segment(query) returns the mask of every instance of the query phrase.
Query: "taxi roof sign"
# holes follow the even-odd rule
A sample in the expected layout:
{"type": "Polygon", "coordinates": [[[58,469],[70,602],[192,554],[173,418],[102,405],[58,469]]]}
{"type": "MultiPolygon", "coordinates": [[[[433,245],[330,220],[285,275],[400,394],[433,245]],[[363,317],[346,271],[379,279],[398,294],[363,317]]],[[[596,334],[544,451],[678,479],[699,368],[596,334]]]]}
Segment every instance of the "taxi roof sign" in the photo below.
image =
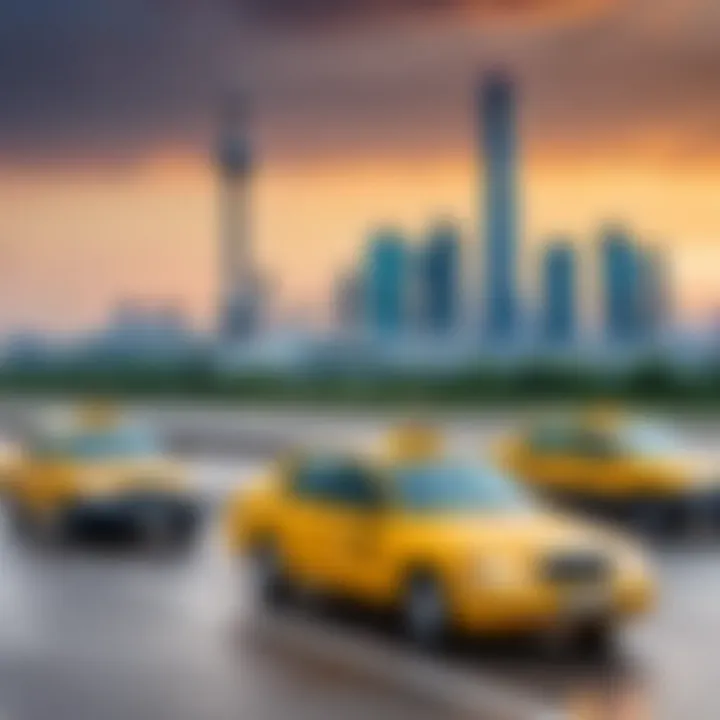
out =
{"type": "Polygon", "coordinates": [[[433,426],[425,423],[411,422],[396,427],[389,431],[384,440],[384,454],[390,461],[418,461],[436,458],[443,452],[445,443],[441,432],[433,426]]]}
{"type": "Polygon", "coordinates": [[[86,403],[78,408],[76,415],[77,420],[80,425],[90,429],[104,429],[115,426],[118,423],[119,413],[113,404],[106,401],[98,400],[86,403]]]}

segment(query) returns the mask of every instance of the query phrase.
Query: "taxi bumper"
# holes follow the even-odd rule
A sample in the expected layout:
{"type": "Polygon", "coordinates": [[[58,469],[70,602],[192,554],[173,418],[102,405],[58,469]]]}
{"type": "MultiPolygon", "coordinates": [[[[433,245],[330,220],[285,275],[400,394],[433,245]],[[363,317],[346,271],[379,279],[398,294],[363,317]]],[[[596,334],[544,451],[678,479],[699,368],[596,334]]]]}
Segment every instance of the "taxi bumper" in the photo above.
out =
{"type": "Polygon", "coordinates": [[[128,530],[142,532],[149,528],[161,525],[179,532],[192,529],[199,523],[205,513],[205,508],[199,499],[191,496],[168,493],[141,492],[127,495],[88,497],[78,499],[66,509],[65,518],[70,527],[76,529],[109,529],[128,530]]]}
{"type": "Polygon", "coordinates": [[[560,588],[525,588],[486,591],[474,595],[467,593],[457,605],[455,624],[463,631],[486,634],[511,634],[537,631],[562,626],[601,621],[610,624],[621,624],[643,615],[651,610],[654,603],[654,591],[650,583],[643,581],[636,581],[622,584],[598,585],[591,584],[560,588]]]}

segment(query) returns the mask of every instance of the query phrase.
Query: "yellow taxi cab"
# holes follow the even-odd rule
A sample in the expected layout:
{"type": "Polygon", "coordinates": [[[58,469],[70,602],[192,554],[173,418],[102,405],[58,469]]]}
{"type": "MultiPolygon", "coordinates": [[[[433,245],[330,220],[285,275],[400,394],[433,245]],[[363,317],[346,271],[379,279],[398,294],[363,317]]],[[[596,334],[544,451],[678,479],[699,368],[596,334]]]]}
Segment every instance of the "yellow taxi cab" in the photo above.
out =
{"type": "Polygon", "coordinates": [[[5,494],[18,527],[33,538],[58,539],[78,531],[118,531],[177,546],[189,544],[198,529],[202,514],[200,504],[190,489],[180,468],[166,457],[154,433],[148,428],[117,417],[106,408],[92,407],[83,409],[69,417],[55,418],[40,424],[28,438],[5,494]]]}
{"type": "Polygon", "coordinates": [[[451,458],[441,452],[414,454],[394,438],[387,453],[361,457],[334,452],[304,455],[278,462],[245,491],[230,498],[226,528],[231,551],[247,559],[252,586],[262,601],[275,601],[295,588],[341,596],[399,613],[407,634],[419,644],[436,644],[449,630],[483,634],[563,633],[605,644],[622,622],[646,612],[652,605],[654,592],[651,574],[640,551],[628,541],[608,532],[544,510],[524,489],[493,468],[451,458]]]}
{"type": "Polygon", "coordinates": [[[691,453],[672,429],[647,419],[620,412],[591,411],[574,413],[541,419],[501,442],[497,452],[499,464],[532,487],[571,506],[634,522],[645,529],[660,531],[685,528],[691,524],[720,524],[720,465],[711,457],[691,453]]]}

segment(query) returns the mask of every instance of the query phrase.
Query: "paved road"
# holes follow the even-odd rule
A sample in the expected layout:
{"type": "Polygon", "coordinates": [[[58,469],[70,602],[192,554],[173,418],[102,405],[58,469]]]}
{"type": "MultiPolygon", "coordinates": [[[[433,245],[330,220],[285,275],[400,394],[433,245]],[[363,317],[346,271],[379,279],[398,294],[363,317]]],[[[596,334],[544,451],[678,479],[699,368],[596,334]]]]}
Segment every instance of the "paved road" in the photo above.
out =
{"type": "MultiPolygon", "coordinates": [[[[0,718],[20,720],[122,718],[218,719],[233,718],[355,718],[542,718],[549,708],[578,710],[590,706],[601,713],[587,718],[714,718],[720,695],[716,680],[720,659],[720,547],[687,545],[654,551],[663,587],[663,601],[657,615],[628,635],[621,658],[610,667],[573,667],[547,662],[526,648],[491,647],[460,650],[443,659],[418,658],[387,631],[368,622],[312,611],[273,619],[259,615],[248,603],[240,575],[211,531],[191,558],[149,557],[130,548],[111,553],[85,545],[62,551],[38,551],[17,544],[9,527],[1,525],[0,536],[0,718]]],[[[197,462],[193,467],[201,483],[218,496],[252,472],[255,464],[197,462]]]]}
{"type": "MultiPolygon", "coordinates": [[[[720,545],[692,543],[652,550],[662,586],[662,603],[654,617],[628,634],[621,657],[610,666],[564,666],[541,659],[526,648],[489,647],[459,651],[441,659],[418,658],[389,633],[367,621],[315,613],[269,618],[257,614],[247,602],[241,577],[211,530],[193,555],[185,560],[147,556],[131,550],[109,554],[85,545],[60,552],[42,552],[18,545],[0,516],[0,720],[168,718],[174,720],[216,719],[347,718],[544,718],[552,708],[579,718],[643,718],[715,720],[720,702],[717,669],[720,665],[720,545]]],[[[186,432],[182,446],[193,451],[193,475],[209,495],[219,498],[257,469],[261,452],[240,458],[245,419],[229,416],[170,413],[161,423],[171,436],[186,432]],[[205,436],[224,429],[232,442],[203,456],[196,455],[205,436]]],[[[367,418],[319,419],[315,427],[304,418],[268,418],[267,425],[291,434],[343,438],[376,436],[381,424],[367,418]]],[[[449,424],[465,442],[480,428],[488,440],[499,426],[492,419],[449,419],[449,424]]],[[[720,426],[710,423],[688,428],[698,443],[712,442],[720,426]]]]}
{"type": "MultiPolygon", "coordinates": [[[[314,627],[311,617],[277,619],[260,615],[248,605],[241,574],[224,552],[218,537],[210,530],[196,551],[185,559],[151,556],[130,548],[100,548],[85,544],[61,550],[31,548],[17,542],[7,521],[3,517],[0,532],[0,718],[12,720],[82,720],[142,718],[183,720],[240,718],[276,720],[287,718],[435,718],[448,699],[420,692],[406,679],[396,684],[367,664],[367,648],[355,659],[362,631],[348,626],[340,632],[350,634],[339,649],[314,627]]],[[[207,472],[209,484],[216,488],[245,472],[214,467],[207,472]]],[[[371,653],[378,651],[383,662],[392,662],[392,643],[381,641],[367,643],[371,653]]],[[[466,717],[451,702],[449,717],[466,717]]],[[[483,709],[472,717],[485,717],[483,709]]]]}
{"type": "MultiPolygon", "coordinates": [[[[370,444],[395,422],[413,417],[430,420],[448,432],[455,442],[464,447],[481,447],[524,419],[548,411],[539,408],[508,410],[425,412],[350,410],[257,407],[210,405],[189,405],[185,403],[128,403],[122,408],[131,415],[158,427],[174,445],[185,452],[251,458],[263,458],[287,448],[299,446],[370,444]]],[[[70,404],[62,401],[53,402],[3,399],[0,403],[0,428],[20,433],[38,417],[67,409],[70,404]]],[[[679,416],[665,412],[659,419],[675,425],[680,433],[692,444],[712,447],[720,436],[720,415],[712,416],[687,412],[679,416]]]]}

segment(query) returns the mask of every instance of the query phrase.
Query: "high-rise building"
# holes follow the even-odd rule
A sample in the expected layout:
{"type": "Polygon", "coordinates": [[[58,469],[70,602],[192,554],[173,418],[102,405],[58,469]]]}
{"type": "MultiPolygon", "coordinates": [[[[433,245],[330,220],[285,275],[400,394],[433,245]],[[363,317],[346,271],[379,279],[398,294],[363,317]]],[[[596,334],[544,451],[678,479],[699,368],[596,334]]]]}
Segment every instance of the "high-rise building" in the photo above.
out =
{"type": "Polygon", "coordinates": [[[496,73],[484,79],[479,91],[480,137],[485,177],[485,246],[483,294],[485,305],[485,330],[490,341],[505,342],[514,339],[518,328],[519,302],[517,290],[517,239],[518,219],[516,114],[513,82],[508,76],[496,73]]]}
{"type": "Polygon", "coordinates": [[[427,241],[420,251],[417,295],[420,325],[421,330],[435,334],[447,334],[456,328],[459,319],[460,297],[460,233],[458,228],[453,222],[443,221],[435,224],[430,230],[427,241]]]}
{"type": "Polygon", "coordinates": [[[374,333],[386,339],[396,338],[406,329],[407,309],[410,277],[408,251],[404,238],[399,232],[391,228],[378,230],[371,238],[367,250],[363,283],[365,294],[369,329],[374,333]]]}
{"type": "Polygon", "coordinates": [[[643,291],[641,254],[637,244],[627,231],[620,227],[610,227],[603,230],[602,245],[603,306],[606,336],[609,341],[617,343],[636,343],[643,339],[642,296],[643,291]]]}
{"type": "Polygon", "coordinates": [[[671,310],[670,281],[665,254],[657,247],[651,247],[642,249],[641,256],[641,305],[640,312],[644,336],[649,341],[657,341],[661,338],[669,323],[671,310]]]}
{"type": "Polygon", "coordinates": [[[250,217],[250,185],[252,170],[252,156],[247,134],[245,110],[241,103],[234,99],[225,110],[217,156],[220,184],[221,233],[219,259],[220,292],[219,303],[219,330],[222,341],[232,343],[247,339],[256,331],[259,311],[260,295],[251,246],[250,217]]]}
{"type": "Polygon", "coordinates": [[[357,271],[349,271],[340,275],[336,284],[333,310],[337,327],[340,331],[346,334],[352,334],[356,332],[363,326],[365,300],[362,279],[357,271]]]}
{"type": "Polygon", "coordinates": [[[569,241],[562,239],[554,239],[545,248],[542,265],[542,290],[543,294],[542,323],[542,334],[545,341],[554,344],[568,344],[575,340],[577,320],[577,265],[575,249],[569,241]]]}

